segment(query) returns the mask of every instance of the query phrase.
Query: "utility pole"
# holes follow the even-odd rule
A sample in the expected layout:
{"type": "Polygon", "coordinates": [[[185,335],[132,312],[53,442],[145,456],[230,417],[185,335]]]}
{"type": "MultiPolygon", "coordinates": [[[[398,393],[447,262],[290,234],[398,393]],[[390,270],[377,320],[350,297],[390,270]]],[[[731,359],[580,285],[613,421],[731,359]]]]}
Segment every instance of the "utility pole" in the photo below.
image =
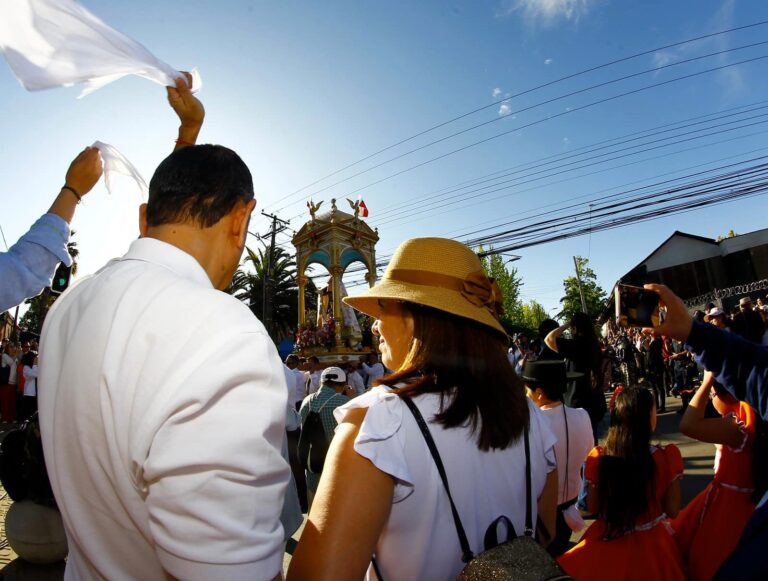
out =
{"type": "Polygon", "coordinates": [[[267,256],[267,264],[264,270],[264,277],[262,287],[262,311],[263,323],[269,334],[271,329],[272,305],[273,300],[272,291],[272,287],[274,275],[274,258],[276,238],[277,232],[284,230],[288,224],[288,222],[279,218],[275,215],[261,211],[262,215],[272,220],[270,235],[270,244],[267,256]]]}
{"type": "Polygon", "coordinates": [[[585,297],[582,284],[578,262],[576,256],[573,257],[575,269],[579,290],[582,309],[582,312],[586,314],[588,313],[586,303],[585,297]]]}

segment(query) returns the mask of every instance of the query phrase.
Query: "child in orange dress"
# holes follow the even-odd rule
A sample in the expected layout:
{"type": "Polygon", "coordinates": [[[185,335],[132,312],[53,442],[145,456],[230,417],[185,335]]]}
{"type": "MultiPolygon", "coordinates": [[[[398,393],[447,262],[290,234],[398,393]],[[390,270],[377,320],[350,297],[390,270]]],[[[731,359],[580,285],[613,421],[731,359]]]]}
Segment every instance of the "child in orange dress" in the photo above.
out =
{"type": "Polygon", "coordinates": [[[565,571],[578,581],[604,580],[675,581],[685,579],[682,558],[672,536],[668,516],[676,516],[680,507],[680,478],[683,471],[681,454],[675,445],[651,446],[650,439],[656,424],[656,411],[652,392],[634,385],[618,393],[611,415],[611,424],[604,446],[594,448],[587,459],[585,473],[589,486],[587,500],[589,511],[598,515],[598,519],[589,527],[578,544],[557,560],[565,571]]]}
{"type": "Polygon", "coordinates": [[[756,436],[756,425],[760,422],[751,406],[737,400],[715,382],[711,373],[707,372],[702,383],[690,403],[680,423],[680,431],[690,437],[717,445],[714,479],[679,515],[671,524],[676,531],[675,538],[688,568],[689,578],[694,581],[711,580],[722,563],[735,548],[747,522],[754,511],[757,501],[765,491],[765,483],[756,487],[753,477],[753,452],[756,436]],[[705,418],[705,409],[711,393],[714,408],[723,417],[705,418]]]}

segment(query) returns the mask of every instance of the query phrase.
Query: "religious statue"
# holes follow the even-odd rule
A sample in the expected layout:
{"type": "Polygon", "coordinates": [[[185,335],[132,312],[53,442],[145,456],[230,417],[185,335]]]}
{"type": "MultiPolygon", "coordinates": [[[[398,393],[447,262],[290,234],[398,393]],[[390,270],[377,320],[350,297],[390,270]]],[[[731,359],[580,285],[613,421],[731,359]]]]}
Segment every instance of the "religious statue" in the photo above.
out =
{"type": "Polygon", "coordinates": [[[347,200],[351,207],[354,211],[354,216],[357,220],[358,219],[361,211],[360,206],[360,200],[353,201],[348,198],[347,199],[347,200]]]}
{"type": "Polygon", "coordinates": [[[311,199],[307,201],[307,207],[308,207],[311,218],[311,219],[314,223],[315,217],[315,215],[317,211],[320,207],[322,205],[323,201],[318,202],[320,203],[314,204],[312,200],[311,199]]]}

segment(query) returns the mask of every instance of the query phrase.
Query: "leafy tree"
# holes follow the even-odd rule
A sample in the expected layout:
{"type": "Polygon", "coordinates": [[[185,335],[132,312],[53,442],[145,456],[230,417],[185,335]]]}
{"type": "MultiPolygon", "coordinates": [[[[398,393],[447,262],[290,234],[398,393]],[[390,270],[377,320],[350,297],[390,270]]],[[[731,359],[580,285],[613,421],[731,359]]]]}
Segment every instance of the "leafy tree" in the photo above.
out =
{"type": "MultiPolygon", "coordinates": [[[[581,257],[576,257],[576,262],[582,285],[588,314],[596,321],[604,307],[607,293],[597,284],[595,272],[588,265],[588,259],[581,257]]],[[[563,283],[565,295],[560,300],[563,309],[556,316],[563,321],[568,320],[577,312],[582,312],[582,307],[577,276],[566,277],[563,283]]]]}
{"type": "MultiPolygon", "coordinates": [[[[514,327],[520,325],[522,321],[522,316],[520,294],[520,289],[522,282],[515,267],[507,268],[504,257],[495,253],[480,259],[484,270],[487,276],[495,279],[503,295],[504,319],[507,319],[508,326],[514,327]]],[[[482,246],[478,249],[478,253],[483,252],[482,246]]]]}
{"type": "MultiPolygon", "coordinates": [[[[225,291],[247,304],[251,310],[265,325],[271,338],[277,343],[296,329],[298,318],[298,288],[296,280],[296,267],[294,259],[282,248],[276,246],[272,268],[269,264],[269,250],[265,247],[255,251],[247,247],[245,260],[234,276],[231,284],[225,291]],[[271,282],[268,287],[272,303],[270,322],[264,322],[263,310],[264,300],[264,282],[269,275],[271,282]]],[[[314,285],[310,282],[305,288],[305,303],[311,305],[316,296],[314,285]]]]}
{"type": "Polygon", "coordinates": [[[521,324],[533,333],[536,333],[540,324],[549,317],[547,312],[543,306],[535,300],[533,299],[529,302],[521,305],[521,324]]]}

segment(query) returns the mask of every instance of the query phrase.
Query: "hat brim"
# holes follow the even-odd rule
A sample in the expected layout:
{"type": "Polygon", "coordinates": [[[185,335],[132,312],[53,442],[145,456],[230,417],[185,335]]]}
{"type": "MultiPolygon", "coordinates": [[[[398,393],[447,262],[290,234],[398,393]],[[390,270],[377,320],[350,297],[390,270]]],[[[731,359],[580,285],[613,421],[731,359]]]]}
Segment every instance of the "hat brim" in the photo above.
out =
{"type": "MultiPolygon", "coordinates": [[[[575,380],[584,377],[585,375],[584,373],[567,371],[566,374],[566,381],[571,380],[575,380]]],[[[539,384],[548,382],[543,381],[539,378],[532,377],[524,375],[520,375],[521,379],[527,382],[537,383],[539,384]]]]}
{"type": "Polygon", "coordinates": [[[374,317],[379,317],[381,310],[379,300],[386,299],[401,300],[434,308],[455,315],[475,321],[490,327],[506,336],[506,332],[500,323],[487,309],[475,306],[458,292],[450,289],[403,282],[391,279],[384,278],[375,286],[358,295],[343,297],[342,301],[357,310],[374,317]]]}

